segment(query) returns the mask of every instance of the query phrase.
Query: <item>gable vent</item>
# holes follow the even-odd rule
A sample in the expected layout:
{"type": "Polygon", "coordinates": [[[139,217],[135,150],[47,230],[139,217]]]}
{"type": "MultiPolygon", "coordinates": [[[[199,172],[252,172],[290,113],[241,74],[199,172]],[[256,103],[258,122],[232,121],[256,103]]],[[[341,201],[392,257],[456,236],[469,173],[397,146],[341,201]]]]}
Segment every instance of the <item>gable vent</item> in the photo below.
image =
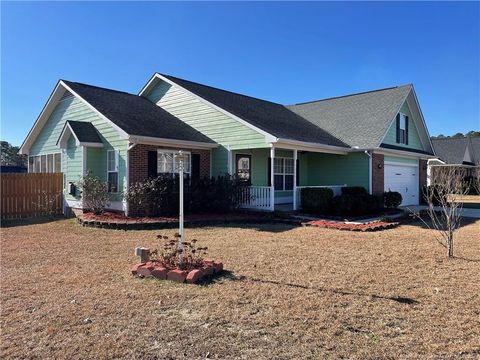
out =
{"type": "Polygon", "coordinates": [[[73,97],[74,95],[67,90],[65,90],[65,92],[61,98],[60,101],[62,101],[69,98],[73,97]]]}

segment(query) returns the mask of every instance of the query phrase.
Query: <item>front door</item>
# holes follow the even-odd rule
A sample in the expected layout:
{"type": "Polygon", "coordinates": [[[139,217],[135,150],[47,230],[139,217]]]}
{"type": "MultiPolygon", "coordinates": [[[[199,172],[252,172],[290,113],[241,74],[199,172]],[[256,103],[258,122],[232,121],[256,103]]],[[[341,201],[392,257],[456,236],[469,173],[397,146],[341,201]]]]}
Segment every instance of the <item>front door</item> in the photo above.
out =
{"type": "Polygon", "coordinates": [[[236,157],[236,174],[238,178],[245,181],[249,184],[251,184],[251,155],[237,154],[236,157]]]}

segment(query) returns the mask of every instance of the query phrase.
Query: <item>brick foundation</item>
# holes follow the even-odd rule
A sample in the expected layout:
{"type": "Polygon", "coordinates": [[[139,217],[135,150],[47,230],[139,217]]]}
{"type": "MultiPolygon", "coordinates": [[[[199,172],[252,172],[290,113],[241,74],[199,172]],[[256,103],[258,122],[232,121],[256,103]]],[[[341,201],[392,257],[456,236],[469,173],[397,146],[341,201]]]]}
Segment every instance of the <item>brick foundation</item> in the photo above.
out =
{"type": "Polygon", "coordinates": [[[375,195],[382,196],[384,191],[384,155],[380,154],[373,153],[372,156],[372,193],[375,195]]]}
{"type": "MultiPolygon", "coordinates": [[[[166,149],[170,150],[175,148],[140,144],[134,147],[130,150],[128,155],[129,177],[129,183],[130,185],[135,183],[145,181],[148,177],[148,151],[155,151],[158,149],[166,149]]],[[[192,154],[200,154],[200,177],[210,177],[210,150],[203,150],[183,148],[181,150],[188,151],[192,154]]],[[[129,215],[138,215],[139,211],[135,208],[134,204],[129,203],[129,215]]]]}

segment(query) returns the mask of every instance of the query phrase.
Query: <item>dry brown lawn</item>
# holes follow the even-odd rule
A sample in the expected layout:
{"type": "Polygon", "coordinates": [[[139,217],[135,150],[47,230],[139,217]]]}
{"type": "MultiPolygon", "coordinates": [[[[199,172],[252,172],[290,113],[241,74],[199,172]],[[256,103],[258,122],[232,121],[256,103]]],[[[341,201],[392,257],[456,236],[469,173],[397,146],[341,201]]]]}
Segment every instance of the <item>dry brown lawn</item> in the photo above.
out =
{"type": "Polygon", "coordinates": [[[250,225],[187,229],[187,236],[197,238],[209,248],[212,256],[223,260],[230,273],[212,283],[201,286],[135,278],[130,274],[130,267],[135,261],[134,248],[140,245],[156,247],[155,231],[125,231],[82,228],[71,219],[52,222],[2,228],[1,233],[1,358],[125,358],[148,359],[206,358],[285,359],[301,358],[396,359],[472,359],[480,357],[480,221],[464,226],[458,233],[456,248],[457,259],[447,260],[443,249],[432,238],[432,233],[416,224],[403,225],[396,229],[373,233],[360,233],[314,228],[292,228],[287,225],[250,225]]]}

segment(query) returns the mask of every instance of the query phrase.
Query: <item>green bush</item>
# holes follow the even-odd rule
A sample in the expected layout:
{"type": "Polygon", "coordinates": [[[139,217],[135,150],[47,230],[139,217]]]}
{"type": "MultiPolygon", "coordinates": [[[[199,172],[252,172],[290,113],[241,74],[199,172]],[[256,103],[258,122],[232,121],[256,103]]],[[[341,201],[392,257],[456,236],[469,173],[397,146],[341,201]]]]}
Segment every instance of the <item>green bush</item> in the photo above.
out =
{"type": "Polygon", "coordinates": [[[82,196],[83,206],[85,210],[90,211],[97,215],[102,214],[107,206],[109,205],[109,201],[108,184],[97,177],[92,175],[91,172],[87,172],[87,173],[79,183],[78,185],[82,192],[82,196]]]}
{"type": "MultiPolygon", "coordinates": [[[[184,184],[184,209],[185,213],[217,213],[228,212],[238,207],[239,199],[238,195],[240,186],[246,186],[244,182],[227,175],[223,176],[193,180],[185,179],[184,184]]],[[[132,203],[138,208],[137,215],[153,216],[174,215],[178,214],[179,208],[179,179],[178,175],[174,176],[168,175],[163,175],[156,178],[136,183],[131,185],[125,197],[127,201],[132,203]]]]}
{"type": "Polygon", "coordinates": [[[390,208],[396,208],[401,204],[402,200],[402,196],[399,192],[389,191],[383,193],[384,203],[385,207],[390,208]]]}
{"type": "Polygon", "coordinates": [[[354,195],[350,194],[343,194],[339,196],[335,196],[332,201],[332,205],[334,214],[341,216],[352,215],[358,216],[359,215],[365,215],[373,212],[377,210],[381,207],[379,199],[375,196],[367,193],[358,193],[354,195]]]}
{"type": "Polygon", "coordinates": [[[327,214],[331,211],[333,195],[333,190],[329,188],[307,188],[301,188],[301,202],[303,211],[311,213],[327,214]]]}
{"type": "Polygon", "coordinates": [[[368,195],[368,194],[367,190],[363,187],[357,186],[353,186],[355,187],[341,187],[342,195],[350,195],[354,196],[359,195],[368,195]]]}

